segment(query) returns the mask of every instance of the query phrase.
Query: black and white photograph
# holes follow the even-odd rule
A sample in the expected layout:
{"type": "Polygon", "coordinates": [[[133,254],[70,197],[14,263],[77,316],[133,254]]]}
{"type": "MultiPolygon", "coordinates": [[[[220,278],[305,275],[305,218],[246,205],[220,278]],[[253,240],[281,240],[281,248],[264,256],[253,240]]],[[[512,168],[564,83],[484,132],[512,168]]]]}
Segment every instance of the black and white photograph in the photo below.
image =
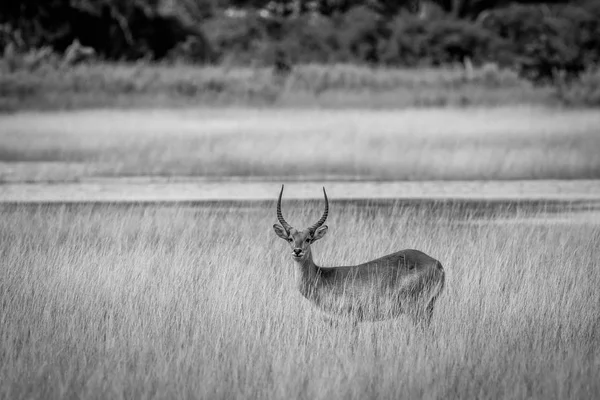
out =
{"type": "Polygon", "coordinates": [[[61,399],[342,400],[487,399],[600,400],[600,0],[0,0],[0,400],[61,399]]]}

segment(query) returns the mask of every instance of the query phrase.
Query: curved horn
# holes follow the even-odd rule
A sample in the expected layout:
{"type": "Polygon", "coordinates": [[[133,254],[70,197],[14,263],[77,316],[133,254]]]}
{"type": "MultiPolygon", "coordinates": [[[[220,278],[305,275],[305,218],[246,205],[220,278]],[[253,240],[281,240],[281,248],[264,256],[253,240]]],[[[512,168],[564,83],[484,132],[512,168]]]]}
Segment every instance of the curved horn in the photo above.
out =
{"type": "Polygon", "coordinates": [[[323,214],[320,220],[316,223],[307,229],[311,232],[314,233],[316,229],[320,227],[326,221],[328,214],[328,200],[326,192],[324,186],[323,189],[325,200],[325,209],[323,214]]]}
{"type": "Polygon", "coordinates": [[[278,220],[285,230],[289,233],[289,232],[292,228],[285,220],[283,217],[281,210],[281,202],[284,186],[283,184],[279,195],[277,206],[277,216],[278,220]]]}

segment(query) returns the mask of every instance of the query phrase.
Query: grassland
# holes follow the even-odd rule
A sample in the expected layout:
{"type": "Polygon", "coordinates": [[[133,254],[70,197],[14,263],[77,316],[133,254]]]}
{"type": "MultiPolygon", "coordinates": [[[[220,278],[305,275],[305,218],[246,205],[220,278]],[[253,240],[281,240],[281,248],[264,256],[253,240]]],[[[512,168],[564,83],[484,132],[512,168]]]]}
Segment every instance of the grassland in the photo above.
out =
{"type": "Polygon", "coordinates": [[[189,110],[117,110],[39,113],[20,113],[0,117],[0,181],[79,181],[90,178],[135,176],[282,179],[337,179],[384,180],[555,179],[600,178],[600,114],[591,110],[556,110],[532,107],[501,107],[503,108],[374,110],[239,109],[189,110]]]}
{"type": "MultiPolygon", "coordinates": [[[[600,225],[553,222],[529,224],[522,216],[536,216],[536,212],[515,210],[513,224],[498,223],[498,212],[489,212],[481,219],[451,203],[435,203],[415,208],[403,208],[400,203],[332,203],[329,235],[314,246],[316,258],[324,265],[357,263],[400,248],[418,248],[441,260],[447,272],[446,291],[439,301],[430,331],[421,334],[406,319],[358,326],[357,336],[346,326],[329,326],[294,292],[292,263],[283,244],[273,233],[274,202],[253,204],[233,203],[201,207],[90,205],[50,206],[3,205],[0,209],[0,397],[10,399],[31,398],[296,398],[300,399],[429,398],[496,398],[593,399],[600,393],[600,291],[600,225]]],[[[322,210],[316,202],[289,202],[284,204],[286,219],[298,225],[311,223],[322,210]]]]}
{"type": "MultiPolygon", "coordinates": [[[[299,65],[287,76],[274,75],[271,68],[214,66],[109,63],[93,63],[66,67],[25,59],[0,60],[0,110],[13,111],[26,109],[49,110],[92,108],[118,108],[204,106],[233,106],[315,108],[379,108],[496,106],[521,104],[560,105],[562,101],[555,87],[536,86],[518,77],[515,72],[488,65],[467,70],[463,67],[423,68],[374,68],[352,65],[299,65]]],[[[583,92],[565,91],[569,104],[579,105],[586,102],[577,100],[595,96],[598,78],[592,78],[582,86],[583,92]]]]}

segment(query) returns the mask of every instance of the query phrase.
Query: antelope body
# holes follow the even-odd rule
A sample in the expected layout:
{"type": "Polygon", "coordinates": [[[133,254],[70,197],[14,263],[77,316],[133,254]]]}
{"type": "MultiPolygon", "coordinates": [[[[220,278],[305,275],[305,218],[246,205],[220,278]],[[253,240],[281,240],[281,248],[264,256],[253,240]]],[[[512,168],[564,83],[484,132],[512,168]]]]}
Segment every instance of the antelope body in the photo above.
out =
{"type": "Polygon", "coordinates": [[[282,186],[277,205],[277,216],[280,223],[273,226],[276,234],[290,244],[297,272],[297,286],[302,295],[320,309],[332,315],[346,315],[355,321],[373,321],[399,317],[403,314],[407,315],[417,324],[429,324],[435,302],[443,290],[445,275],[441,263],[421,251],[409,249],[396,252],[377,259],[353,266],[321,267],[314,263],[312,255],[311,244],[323,237],[328,231],[327,225],[323,225],[328,215],[328,200],[324,187],[325,211],[320,220],[309,228],[302,230],[295,229],[285,221],[281,212],[282,186]]]}

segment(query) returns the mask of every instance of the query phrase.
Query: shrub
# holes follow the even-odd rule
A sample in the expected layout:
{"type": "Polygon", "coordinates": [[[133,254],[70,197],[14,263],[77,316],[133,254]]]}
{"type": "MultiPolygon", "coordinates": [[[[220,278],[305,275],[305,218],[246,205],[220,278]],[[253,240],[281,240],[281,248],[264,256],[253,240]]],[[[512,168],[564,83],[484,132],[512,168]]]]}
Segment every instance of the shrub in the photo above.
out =
{"type": "Polygon", "coordinates": [[[466,21],[455,19],[443,19],[435,24],[430,24],[426,43],[432,60],[437,65],[450,63],[463,62],[467,57],[477,64],[480,64],[489,59],[494,55],[504,50],[504,43],[499,37],[475,24],[470,23],[466,21]]]}
{"type": "Polygon", "coordinates": [[[268,38],[266,30],[265,21],[256,14],[254,13],[248,15],[237,17],[230,17],[223,15],[206,21],[204,27],[208,41],[211,43],[218,60],[226,60],[235,64],[248,64],[257,60],[262,47],[268,38]]]}
{"type": "Polygon", "coordinates": [[[506,44],[500,37],[476,24],[466,21],[445,16],[431,20],[420,19],[414,16],[400,16],[389,24],[391,33],[384,59],[387,63],[404,65],[431,64],[435,65],[461,63],[468,58],[478,65],[493,58],[505,51],[506,44]]]}
{"type": "Polygon", "coordinates": [[[557,85],[556,94],[558,98],[563,104],[571,106],[577,106],[596,107],[600,106],[600,67],[594,67],[592,68],[588,68],[579,78],[579,79],[557,85]]]}
{"type": "MultiPolygon", "coordinates": [[[[134,2],[128,2],[113,0],[79,1],[65,0],[23,0],[18,2],[12,1],[0,2],[0,25],[9,26],[12,31],[18,32],[22,48],[31,49],[48,46],[61,53],[75,40],[79,40],[83,45],[92,47],[99,56],[108,59],[122,59],[133,60],[143,58],[162,59],[178,44],[185,41],[189,36],[202,37],[202,31],[187,25],[178,17],[161,12],[161,2],[154,0],[138,0],[134,2]]],[[[7,41],[0,38],[0,46],[7,41]]]]}
{"type": "Polygon", "coordinates": [[[94,53],[92,49],[81,45],[76,39],[62,55],[55,52],[52,48],[47,46],[26,50],[22,48],[18,48],[14,43],[9,43],[4,49],[0,62],[0,71],[6,73],[11,73],[16,71],[33,72],[39,72],[39,70],[50,70],[69,67],[86,61],[94,57],[94,53]]]}
{"type": "Polygon", "coordinates": [[[521,75],[536,82],[554,82],[559,75],[570,79],[577,76],[586,67],[580,53],[577,20],[570,19],[568,14],[560,9],[552,10],[546,6],[535,6],[513,5],[506,8],[491,11],[482,21],[483,26],[511,43],[511,50],[514,55],[512,63],[519,71],[521,75]]]}
{"type": "Polygon", "coordinates": [[[344,58],[341,51],[343,45],[332,19],[316,16],[304,16],[291,20],[285,23],[284,30],[284,36],[279,44],[278,48],[284,50],[294,62],[311,63],[315,62],[322,63],[333,63],[344,58]]]}
{"type": "Polygon", "coordinates": [[[387,64],[414,66],[421,64],[429,64],[427,46],[427,30],[426,21],[415,18],[401,18],[399,17],[390,22],[388,26],[390,31],[390,35],[382,55],[382,61],[387,64]]]}
{"type": "Polygon", "coordinates": [[[168,56],[170,60],[186,62],[187,63],[202,64],[214,62],[217,58],[217,55],[209,41],[203,36],[188,36],[186,40],[176,45],[173,49],[169,51],[168,56]]]}
{"type": "Polygon", "coordinates": [[[560,9],[561,18],[571,21],[572,25],[576,27],[573,33],[575,37],[578,54],[579,62],[584,65],[592,65],[600,63],[600,3],[595,1],[578,7],[570,5],[565,6],[560,9]]]}
{"type": "Polygon", "coordinates": [[[385,41],[384,36],[384,26],[382,20],[376,12],[366,7],[360,6],[351,9],[337,20],[336,26],[343,54],[342,58],[360,62],[377,63],[380,61],[380,49],[385,41]]]}

